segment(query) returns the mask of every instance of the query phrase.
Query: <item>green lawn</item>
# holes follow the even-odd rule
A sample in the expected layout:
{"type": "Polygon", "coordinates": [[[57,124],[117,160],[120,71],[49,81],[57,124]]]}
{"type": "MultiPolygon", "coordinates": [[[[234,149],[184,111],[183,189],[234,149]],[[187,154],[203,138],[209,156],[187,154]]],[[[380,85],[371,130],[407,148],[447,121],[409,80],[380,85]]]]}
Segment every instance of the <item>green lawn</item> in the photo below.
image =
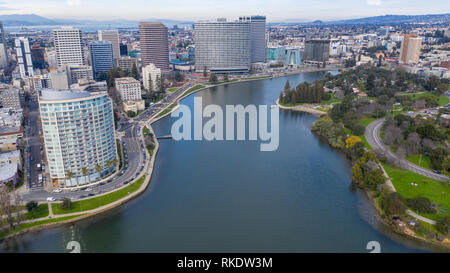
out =
{"type": "Polygon", "coordinates": [[[372,122],[376,120],[375,118],[369,117],[365,117],[361,119],[360,118],[359,122],[366,127],[372,122]]]}
{"type": "Polygon", "coordinates": [[[178,104],[174,103],[172,104],[161,112],[158,116],[159,117],[163,116],[171,111],[171,110],[178,104]]]}
{"type": "Polygon", "coordinates": [[[325,100],[318,104],[323,105],[327,105],[340,102],[343,100],[336,98],[334,94],[332,92],[330,100],[325,100]]]}
{"type": "MultiPolygon", "coordinates": [[[[428,156],[420,155],[411,155],[406,157],[407,160],[417,165],[427,169],[433,170],[433,168],[431,166],[431,161],[429,157],[428,156]]],[[[442,171],[443,174],[448,175],[449,175],[449,173],[444,171],[442,171]]]]}
{"type": "Polygon", "coordinates": [[[396,189],[404,198],[410,198],[425,197],[429,198],[432,203],[436,203],[439,207],[439,214],[429,214],[419,213],[423,216],[435,220],[445,215],[450,216],[450,184],[434,180],[410,171],[403,170],[390,166],[386,164],[382,164],[390,178],[396,189]],[[418,186],[411,185],[412,182],[417,183],[418,186]]]}
{"type": "Polygon", "coordinates": [[[439,95],[438,102],[439,106],[443,106],[448,104],[449,102],[450,104],[450,99],[446,96],[445,95],[441,95],[440,97],[439,95]]]}
{"type": "Polygon", "coordinates": [[[204,85],[198,84],[196,85],[185,92],[183,95],[184,96],[191,93],[196,91],[205,87],[204,85]]]}
{"type": "Polygon", "coordinates": [[[32,212],[27,212],[25,215],[25,219],[29,220],[34,219],[46,217],[49,215],[48,204],[46,203],[42,203],[44,204],[39,204],[37,208],[32,212]]]}
{"type": "Polygon", "coordinates": [[[61,203],[53,203],[52,206],[53,213],[56,215],[60,214],[64,214],[77,212],[91,210],[108,204],[118,200],[138,190],[144,181],[145,179],[145,175],[143,175],[135,182],[121,189],[111,193],[97,197],[85,200],[77,201],[73,202],[73,207],[69,210],[63,210],[61,207],[61,203]]]}
{"type": "Polygon", "coordinates": [[[166,91],[173,92],[174,92],[180,88],[178,87],[172,87],[174,88],[170,88],[166,91]]]}

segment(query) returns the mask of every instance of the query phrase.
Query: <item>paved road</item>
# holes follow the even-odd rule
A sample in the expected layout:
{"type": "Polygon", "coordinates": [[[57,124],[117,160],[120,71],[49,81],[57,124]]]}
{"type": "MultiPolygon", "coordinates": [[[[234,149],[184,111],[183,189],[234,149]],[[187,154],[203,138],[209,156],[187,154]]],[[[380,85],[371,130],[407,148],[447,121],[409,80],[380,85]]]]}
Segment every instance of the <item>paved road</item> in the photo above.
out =
{"type": "Polygon", "coordinates": [[[403,168],[436,180],[443,181],[448,181],[449,179],[447,176],[434,173],[433,171],[424,168],[414,164],[404,159],[401,159],[386,146],[385,146],[380,137],[380,131],[385,119],[379,119],[369,124],[366,129],[365,135],[367,142],[371,145],[374,150],[378,150],[384,152],[385,156],[392,160],[396,162],[403,168]]]}

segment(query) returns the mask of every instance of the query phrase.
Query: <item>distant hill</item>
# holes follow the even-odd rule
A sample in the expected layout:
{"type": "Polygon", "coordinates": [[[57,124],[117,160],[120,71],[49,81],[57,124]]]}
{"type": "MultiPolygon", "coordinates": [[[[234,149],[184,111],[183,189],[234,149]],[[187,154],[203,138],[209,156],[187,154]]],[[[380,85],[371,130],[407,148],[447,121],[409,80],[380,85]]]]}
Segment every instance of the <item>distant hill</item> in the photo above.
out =
{"type": "MultiPolygon", "coordinates": [[[[0,15],[0,21],[2,21],[5,26],[27,26],[50,25],[109,25],[116,26],[120,25],[127,26],[137,26],[139,22],[138,20],[115,19],[111,20],[93,20],[71,19],[50,19],[40,16],[33,14],[26,14],[22,15],[16,14],[9,15],[0,15]]],[[[165,19],[148,19],[139,21],[154,21],[161,22],[170,28],[174,25],[184,25],[191,24],[194,22],[186,21],[175,20],[165,19]]]]}
{"type": "Polygon", "coordinates": [[[53,20],[48,19],[44,17],[33,14],[13,14],[9,15],[0,15],[0,21],[2,21],[5,27],[6,26],[25,26],[46,25],[55,25],[58,23],[53,20]]]}
{"type": "Polygon", "coordinates": [[[369,17],[364,18],[343,20],[332,21],[324,22],[327,24],[393,24],[408,23],[431,22],[450,22],[450,13],[445,14],[439,14],[417,15],[389,15],[369,17]]]}

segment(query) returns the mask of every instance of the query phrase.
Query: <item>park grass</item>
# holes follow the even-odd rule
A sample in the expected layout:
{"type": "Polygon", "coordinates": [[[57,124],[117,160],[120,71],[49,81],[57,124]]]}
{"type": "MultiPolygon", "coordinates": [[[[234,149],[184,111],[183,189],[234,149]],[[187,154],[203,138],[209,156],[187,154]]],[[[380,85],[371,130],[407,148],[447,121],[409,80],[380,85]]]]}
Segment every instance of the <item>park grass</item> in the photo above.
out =
{"type": "Polygon", "coordinates": [[[270,76],[261,76],[257,77],[252,77],[244,78],[240,79],[243,81],[248,80],[252,80],[267,79],[272,77],[270,76]]]}
{"type": "MultiPolygon", "coordinates": [[[[411,155],[406,157],[406,160],[410,161],[410,162],[427,169],[432,170],[433,170],[432,166],[431,165],[431,161],[429,157],[424,155],[411,155]]],[[[445,171],[442,171],[442,174],[447,175],[449,175],[449,173],[445,171]]]]}
{"type": "Polygon", "coordinates": [[[167,89],[167,91],[172,92],[174,92],[180,88],[178,87],[175,87],[167,89]]]}
{"type": "Polygon", "coordinates": [[[48,219],[44,220],[27,223],[23,223],[18,227],[16,227],[13,231],[9,231],[5,234],[4,234],[0,232],[0,237],[20,232],[26,229],[42,225],[64,221],[83,216],[86,214],[82,214],[80,215],[68,216],[64,217],[48,219]]]}
{"type": "Polygon", "coordinates": [[[375,118],[369,117],[365,117],[361,119],[360,118],[359,123],[365,126],[366,127],[371,123],[377,119],[375,118]]]}
{"type": "Polygon", "coordinates": [[[279,101],[278,103],[283,106],[286,107],[293,107],[301,105],[327,105],[337,103],[343,101],[340,99],[338,99],[334,97],[334,94],[332,94],[330,99],[328,100],[324,100],[319,103],[313,103],[309,102],[307,103],[282,103],[279,101]]]}
{"type": "Polygon", "coordinates": [[[27,212],[25,215],[25,219],[28,220],[42,218],[46,217],[49,215],[48,204],[46,203],[42,203],[44,204],[39,204],[37,208],[33,211],[31,212],[27,212]]]}
{"type": "Polygon", "coordinates": [[[439,106],[444,106],[448,104],[449,102],[450,104],[450,100],[446,95],[442,95],[438,97],[438,102],[439,106]]]}
{"type": "Polygon", "coordinates": [[[386,164],[382,164],[398,193],[405,199],[410,198],[425,197],[429,198],[432,203],[436,203],[439,207],[440,211],[436,214],[430,214],[415,212],[432,220],[436,220],[444,216],[450,216],[450,183],[442,182],[417,174],[413,172],[396,168],[386,164]],[[417,183],[418,186],[411,185],[412,182],[417,183]]]}
{"type": "Polygon", "coordinates": [[[52,206],[53,213],[56,215],[61,214],[65,214],[78,212],[92,210],[111,203],[123,198],[136,191],[140,188],[143,183],[145,179],[145,175],[143,175],[135,182],[119,190],[100,196],[84,200],[72,202],[72,209],[68,210],[62,210],[62,203],[53,203],[52,206]]]}
{"type": "Polygon", "coordinates": [[[205,87],[204,85],[199,84],[195,85],[194,87],[192,87],[186,91],[183,95],[184,96],[191,93],[196,91],[205,87]]]}
{"type": "Polygon", "coordinates": [[[177,105],[176,103],[172,103],[169,107],[165,108],[157,117],[161,117],[168,113],[172,111],[173,108],[177,105]]]}

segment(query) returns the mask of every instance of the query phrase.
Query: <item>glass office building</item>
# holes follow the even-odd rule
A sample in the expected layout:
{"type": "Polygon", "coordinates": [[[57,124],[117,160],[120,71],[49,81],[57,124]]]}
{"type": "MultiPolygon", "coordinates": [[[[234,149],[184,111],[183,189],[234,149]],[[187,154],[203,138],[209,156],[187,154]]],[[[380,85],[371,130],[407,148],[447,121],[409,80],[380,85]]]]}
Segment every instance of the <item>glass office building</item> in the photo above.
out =
{"type": "Polygon", "coordinates": [[[39,97],[39,103],[48,168],[52,181],[58,183],[60,187],[69,187],[87,185],[112,172],[114,168],[113,160],[117,158],[112,102],[106,92],[64,91],[48,89],[43,89],[39,97]],[[96,169],[100,166],[100,172],[96,169]]]}
{"type": "Polygon", "coordinates": [[[228,22],[224,19],[219,19],[216,21],[198,22],[194,24],[195,54],[195,68],[197,72],[201,72],[205,69],[212,72],[220,73],[249,72],[251,61],[251,38],[250,34],[251,28],[250,22],[228,22]]]}
{"type": "Polygon", "coordinates": [[[92,68],[94,75],[94,79],[99,79],[102,73],[106,73],[114,67],[114,63],[113,46],[111,42],[107,41],[94,41],[89,44],[89,48],[92,68]]]}

